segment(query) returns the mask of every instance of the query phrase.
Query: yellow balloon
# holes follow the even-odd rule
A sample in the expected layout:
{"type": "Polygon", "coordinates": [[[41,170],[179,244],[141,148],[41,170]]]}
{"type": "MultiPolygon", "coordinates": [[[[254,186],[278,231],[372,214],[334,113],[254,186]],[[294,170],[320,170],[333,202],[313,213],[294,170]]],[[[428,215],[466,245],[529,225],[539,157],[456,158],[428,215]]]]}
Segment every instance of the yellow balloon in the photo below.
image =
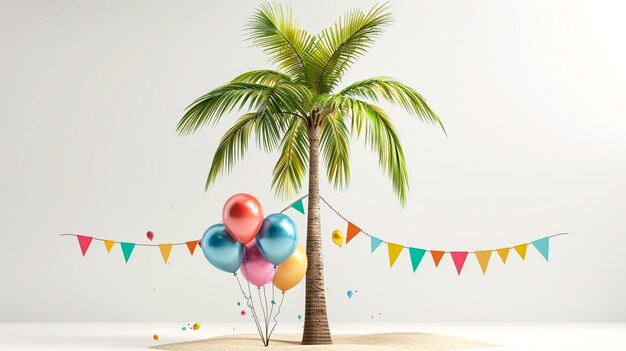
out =
{"type": "Polygon", "coordinates": [[[278,267],[273,280],[274,285],[283,292],[287,291],[295,286],[304,278],[308,264],[306,253],[304,249],[301,245],[297,245],[296,249],[292,255],[280,265],[278,267]]]}
{"type": "Polygon", "coordinates": [[[340,231],[342,230],[336,230],[332,232],[332,239],[333,241],[336,245],[341,247],[341,246],[343,243],[343,233],[340,231]]]}

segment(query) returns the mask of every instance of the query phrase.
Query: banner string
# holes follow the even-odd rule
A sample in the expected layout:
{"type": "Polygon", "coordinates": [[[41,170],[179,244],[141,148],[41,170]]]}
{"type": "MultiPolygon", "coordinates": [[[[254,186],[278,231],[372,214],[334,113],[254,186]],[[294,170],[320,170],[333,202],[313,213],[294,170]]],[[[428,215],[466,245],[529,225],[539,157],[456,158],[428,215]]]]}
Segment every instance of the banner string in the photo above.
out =
{"type": "MultiPolygon", "coordinates": [[[[320,195],[319,197],[325,205],[335,213],[335,214],[348,223],[355,223],[348,219],[343,215],[336,209],[325,199],[320,195]]],[[[306,194],[297,199],[284,208],[278,213],[283,213],[291,208],[295,204],[310,196],[306,194]]],[[[391,243],[381,239],[372,235],[361,229],[359,233],[365,234],[366,236],[380,240],[383,243],[391,243]]],[[[157,247],[161,244],[151,244],[135,243],[136,246],[151,247],[157,247]]],[[[186,242],[168,243],[166,244],[176,246],[181,245],[187,245],[188,242],[199,241],[199,240],[193,240],[186,242]]],[[[559,236],[571,234],[566,232],[554,234],[547,236],[547,237],[551,238],[559,236]]],[[[64,233],[59,236],[80,236],[80,234],[68,233],[64,233]]],[[[93,240],[102,241],[109,241],[111,240],[96,237],[92,237],[93,240]]],[[[466,251],[469,253],[474,253],[477,251],[466,251]]],[[[441,251],[445,253],[449,253],[452,251],[441,251]]],[[[410,249],[406,245],[403,249],[410,249]]],[[[500,247],[503,248],[514,248],[512,247],[500,247]]],[[[424,250],[427,252],[431,252],[431,250],[424,250]]],[[[121,241],[113,241],[118,243],[121,241]]],[[[521,243],[524,244],[530,244],[528,243],[521,243]]]]}

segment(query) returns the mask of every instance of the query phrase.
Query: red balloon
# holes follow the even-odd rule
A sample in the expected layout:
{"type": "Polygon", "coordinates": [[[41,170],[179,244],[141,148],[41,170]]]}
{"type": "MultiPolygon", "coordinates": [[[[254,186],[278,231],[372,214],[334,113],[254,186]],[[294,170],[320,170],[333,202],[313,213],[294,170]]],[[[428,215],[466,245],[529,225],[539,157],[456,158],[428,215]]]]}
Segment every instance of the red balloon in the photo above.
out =
{"type": "Polygon", "coordinates": [[[245,245],[255,238],[264,220],[262,208],[258,200],[254,197],[248,194],[240,193],[232,196],[227,200],[223,208],[222,216],[224,225],[233,238],[245,245]]]}
{"type": "Polygon", "coordinates": [[[147,238],[151,241],[152,241],[154,237],[154,233],[152,231],[148,231],[146,234],[147,238]]]}

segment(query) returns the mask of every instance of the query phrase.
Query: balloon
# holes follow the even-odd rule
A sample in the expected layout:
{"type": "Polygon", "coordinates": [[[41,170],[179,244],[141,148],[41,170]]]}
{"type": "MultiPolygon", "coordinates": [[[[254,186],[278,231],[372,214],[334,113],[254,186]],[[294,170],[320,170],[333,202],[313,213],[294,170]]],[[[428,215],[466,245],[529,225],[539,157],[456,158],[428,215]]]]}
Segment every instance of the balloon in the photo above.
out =
{"type": "Polygon", "coordinates": [[[341,230],[336,230],[332,232],[332,238],[333,242],[338,246],[341,247],[343,243],[343,238],[344,238],[343,234],[341,230]]]}
{"type": "Polygon", "coordinates": [[[250,195],[241,193],[232,196],[227,200],[223,208],[222,215],[224,225],[233,238],[245,245],[249,243],[256,235],[263,222],[263,212],[260,204],[257,199],[250,195]]]}
{"type": "Polygon", "coordinates": [[[152,241],[154,237],[154,233],[152,231],[148,231],[146,234],[147,238],[151,241],[152,241]]]}
{"type": "Polygon", "coordinates": [[[278,213],[279,214],[272,214],[266,217],[256,237],[256,242],[258,247],[265,258],[270,262],[277,266],[282,263],[291,256],[296,248],[298,240],[297,229],[295,224],[291,218],[286,215],[278,213]]]}
{"type": "Polygon", "coordinates": [[[214,266],[219,269],[227,272],[234,273],[238,270],[242,262],[244,254],[244,246],[231,237],[222,224],[215,224],[206,230],[201,240],[201,248],[207,260],[214,266]]]}
{"type": "Polygon", "coordinates": [[[347,293],[347,295],[350,299],[353,295],[353,291],[352,290],[348,290],[347,293]]]}
{"type": "Polygon", "coordinates": [[[273,280],[276,271],[275,266],[271,263],[267,261],[260,251],[255,241],[253,241],[246,245],[244,259],[241,268],[241,273],[249,282],[258,287],[260,287],[273,280]]]}
{"type": "Polygon", "coordinates": [[[279,289],[284,292],[296,286],[303,278],[306,272],[308,263],[306,253],[303,247],[297,244],[297,247],[293,254],[284,262],[278,267],[273,283],[279,289]]]}

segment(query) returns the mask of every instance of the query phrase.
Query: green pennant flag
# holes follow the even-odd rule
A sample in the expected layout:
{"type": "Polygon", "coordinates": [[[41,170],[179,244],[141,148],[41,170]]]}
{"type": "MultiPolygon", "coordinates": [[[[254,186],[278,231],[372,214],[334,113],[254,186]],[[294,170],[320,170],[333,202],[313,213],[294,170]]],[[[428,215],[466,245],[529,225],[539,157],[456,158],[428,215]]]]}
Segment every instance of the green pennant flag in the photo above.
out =
{"type": "Polygon", "coordinates": [[[300,199],[291,206],[291,207],[295,209],[301,213],[303,214],[305,213],[303,204],[303,200],[301,199],[300,199]]]}
{"type": "Polygon", "coordinates": [[[410,258],[412,263],[413,271],[414,272],[415,272],[425,254],[426,250],[410,247],[409,250],[410,258]]]}
{"type": "Polygon", "coordinates": [[[120,246],[123,252],[124,257],[125,259],[126,264],[127,263],[130,257],[135,246],[135,243],[121,242],[120,241],[120,246]]]}

